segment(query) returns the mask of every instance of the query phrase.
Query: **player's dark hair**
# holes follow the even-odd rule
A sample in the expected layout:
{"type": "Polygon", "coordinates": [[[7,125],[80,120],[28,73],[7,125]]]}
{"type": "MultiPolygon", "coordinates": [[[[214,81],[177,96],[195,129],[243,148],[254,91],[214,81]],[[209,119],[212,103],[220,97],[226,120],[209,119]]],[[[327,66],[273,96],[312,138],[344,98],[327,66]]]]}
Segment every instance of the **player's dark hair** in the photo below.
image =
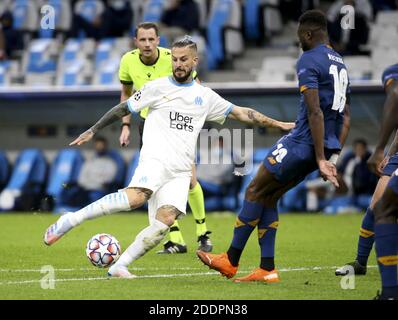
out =
{"type": "Polygon", "coordinates": [[[311,28],[315,28],[320,29],[326,32],[327,30],[327,19],[325,15],[322,11],[318,10],[309,10],[302,14],[299,19],[299,24],[305,27],[311,28]]]}
{"type": "Polygon", "coordinates": [[[194,50],[197,51],[197,46],[196,42],[193,41],[192,37],[185,35],[183,38],[179,39],[178,39],[172,44],[172,48],[176,48],[174,47],[180,48],[189,47],[189,48],[194,50]]]}
{"type": "Polygon", "coordinates": [[[159,37],[159,30],[157,24],[156,24],[152,22],[141,22],[143,23],[138,24],[135,30],[135,37],[137,37],[138,31],[140,29],[146,29],[144,30],[154,29],[157,37],[158,35],[159,37]]]}

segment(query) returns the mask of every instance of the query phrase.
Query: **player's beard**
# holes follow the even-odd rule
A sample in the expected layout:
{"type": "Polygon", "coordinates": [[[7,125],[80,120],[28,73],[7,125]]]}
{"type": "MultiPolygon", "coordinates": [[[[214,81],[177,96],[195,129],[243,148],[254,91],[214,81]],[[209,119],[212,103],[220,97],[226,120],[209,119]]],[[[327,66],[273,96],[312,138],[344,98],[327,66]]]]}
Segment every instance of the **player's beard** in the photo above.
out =
{"type": "MultiPolygon", "coordinates": [[[[177,70],[174,70],[173,73],[173,75],[176,81],[180,83],[182,83],[186,82],[191,75],[193,69],[190,69],[184,76],[180,77],[179,78],[176,74],[177,70]]],[[[178,70],[178,71],[182,71],[180,70],[178,70]]]]}

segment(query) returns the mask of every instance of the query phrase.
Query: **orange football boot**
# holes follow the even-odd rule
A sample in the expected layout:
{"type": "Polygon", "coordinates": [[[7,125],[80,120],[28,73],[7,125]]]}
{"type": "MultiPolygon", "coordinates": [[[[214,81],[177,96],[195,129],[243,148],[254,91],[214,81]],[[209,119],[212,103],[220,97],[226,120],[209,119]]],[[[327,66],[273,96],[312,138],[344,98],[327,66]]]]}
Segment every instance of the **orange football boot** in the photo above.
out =
{"type": "Polygon", "coordinates": [[[246,276],[238,278],[235,279],[234,282],[247,282],[256,281],[268,283],[272,283],[279,282],[280,280],[278,272],[276,269],[269,271],[259,268],[255,269],[251,273],[246,276]]]}
{"type": "Polygon", "coordinates": [[[238,269],[238,266],[233,266],[230,262],[228,258],[227,253],[217,254],[213,254],[199,250],[196,251],[197,255],[202,262],[210,268],[215,270],[221,273],[221,274],[229,279],[233,277],[236,273],[238,269]]]}

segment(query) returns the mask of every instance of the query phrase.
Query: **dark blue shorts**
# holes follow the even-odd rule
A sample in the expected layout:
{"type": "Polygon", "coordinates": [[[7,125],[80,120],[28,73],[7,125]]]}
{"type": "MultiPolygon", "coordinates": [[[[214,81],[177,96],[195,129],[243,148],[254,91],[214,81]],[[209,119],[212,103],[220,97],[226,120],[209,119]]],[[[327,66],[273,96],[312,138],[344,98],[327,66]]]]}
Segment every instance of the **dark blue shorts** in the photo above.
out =
{"type": "MultiPolygon", "coordinates": [[[[276,144],[271,147],[269,152],[263,161],[264,166],[271,172],[278,181],[286,184],[293,181],[298,182],[302,181],[310,173],[318,169],[318,166],[316,162],[314,147],[310,145],[298,143],[294,141],[287,136],[283,136],[276,144]]],[[[338,152],[338,150],[325,149],[325,157],[328,159],[334,152],[338,152]]]]}
{"type": "Polygon", "coordinates": [[[398,167],[392,174],[387,186],[389,188],[394,191],[397,195],[398,198],[398,167]]]}
{"type": "Polygon", "coordinates": [[[389,176],[391,176],[393,173],[398,167],[398,153],[395,153],[389,160],[386,166],[384,167],[382,175],[389,176]]]}

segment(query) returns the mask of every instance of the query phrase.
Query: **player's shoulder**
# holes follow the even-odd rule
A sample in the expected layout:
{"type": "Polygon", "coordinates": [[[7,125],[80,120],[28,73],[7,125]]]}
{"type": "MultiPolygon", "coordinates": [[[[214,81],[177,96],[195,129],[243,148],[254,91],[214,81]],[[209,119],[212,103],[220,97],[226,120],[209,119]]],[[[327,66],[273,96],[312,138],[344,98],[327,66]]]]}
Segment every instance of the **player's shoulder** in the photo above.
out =
{"type": "Polygon", "coordinates": [[[387,67],[382,74],[382,82],[385,87],[391,82],[394,80],[398,80],[398,63],[387,67]]]}
{"type": "Polygon", "coordinates": [[[134,50],[129,51],[123,54],[122,59],[121,57],[121,62],[130,62],[134,61],[138,56],[139,58],[139,51],[138,49],[134,49],[134,50]]]}
{"type": "Polygon", "coordinates": [[[162,47],[158,47],[159,53],[161,56],[162,57],[170,57],[171,55],[171,50],[167,48],[162,47]]]}

